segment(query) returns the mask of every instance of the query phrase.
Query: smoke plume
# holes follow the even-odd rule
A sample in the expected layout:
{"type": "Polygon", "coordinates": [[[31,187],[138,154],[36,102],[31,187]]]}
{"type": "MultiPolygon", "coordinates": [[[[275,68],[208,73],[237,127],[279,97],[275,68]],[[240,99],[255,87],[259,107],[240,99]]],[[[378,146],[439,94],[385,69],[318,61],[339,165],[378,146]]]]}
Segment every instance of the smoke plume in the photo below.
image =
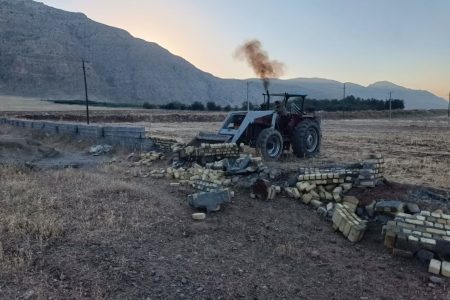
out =
{"type": "Polygon", "coordinates": [[[262,48],[261,42],[257,40],[251,40],[238,47],[234,55],[235,58],[241,60],[246,60],[247,62],[252,68],[257,76],[262,79],[265,91],[267,90],[270,83],[270,78],[278,78],[284,74],[285,65],[281,62],[274,60],[270,60],[268,53],[264,50],[262,48]]]}

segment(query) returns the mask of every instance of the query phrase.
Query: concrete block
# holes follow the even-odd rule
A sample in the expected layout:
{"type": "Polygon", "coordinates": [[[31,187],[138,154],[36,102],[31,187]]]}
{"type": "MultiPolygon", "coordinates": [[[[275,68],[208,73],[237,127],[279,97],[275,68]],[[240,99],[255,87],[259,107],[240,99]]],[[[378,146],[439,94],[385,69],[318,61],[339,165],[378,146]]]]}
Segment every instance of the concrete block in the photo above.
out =
{"type": "Polygon", "coordinates": [[[395,232],[389,231],[387,233],[386,231],[384,242],[385,247],[390,248],[394,248],[395,246],[396,236],[395,232]]]}
{"type": "Polygon", "coordinates": [[[77,125],[79,135],[84,138],[99,138],[103,137],[103,127],[98,126],[94,125],[77,125]]]}
{"type": "Polygon", "coordinates": [[[442,261],[441,268],[441,274],[446,277],[450,277],[450,262],[444,261],[442,261]]]}
{"type": "Polygon", "coordinates": [[[302,199],[303,203],[308,204],[310,203],[313,198],[313,196],[309,193],[305,193],[307,194],[303,194],[302,199]]]}
{"type": "Polygon", "coordinates": [[[202,220],[206,219],[206,214],[204,213],[193,213],[192,216],[193,219],[196,220],[202,220]]]}
{"type": "Polygon", "coordinates": [[[441,271],[441,265],[442,265],[441,261],[435,259],[431,259],[430,262],[428,269],[428,273],[429,272],[433,274],[439,275],[441,271]]]}

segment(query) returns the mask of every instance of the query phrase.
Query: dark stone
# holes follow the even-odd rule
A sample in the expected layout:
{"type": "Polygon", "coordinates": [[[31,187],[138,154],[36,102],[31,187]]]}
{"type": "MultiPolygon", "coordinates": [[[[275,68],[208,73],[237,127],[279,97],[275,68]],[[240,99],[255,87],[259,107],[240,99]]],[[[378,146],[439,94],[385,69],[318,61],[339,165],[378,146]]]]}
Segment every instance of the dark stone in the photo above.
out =
{"type": "Polygon", "coordinates": [[[202,192],[190,195],[188,195],[188,202],[191,207],[195,209],[203,209],[208,212],[217,211],[218,208],[220,208],[220,205],[231,201],[231,197],[229,191],[218,191],[214,192],[202,192]]]}
{"type": "Polygon", "coordinates": [[[441,284],[443,283],[443,279],[439,277],[435,276],[430,276],[429,278],[430,282],[434,283],[435,284],[441,284]]]}
{"type": "Polygon", "coordinates": [[[401,249],[406,250],[410,250],[409,247],[407,237],[407,235],[403,233],[398,233],[397,235],[396,244],[395,242],[395,247],[401,249]]]}
{"type": "Polygon", "coordinates": [[[422,249],[421,249],[416,252],[415,256],[419,261],[420,262],[425,265],[429,265],[430,261],[435,257],[434,253],[428,250],[422,249]]]}
{"type": "Polygon", "coordinates": [[[357,215],[361,217],[364,215],[364,209],[360,207],[357,207],[356,212],[357,215]]]}
{"type": "Polygon", "coordinates": [[[395,213],[398,212],[403,212],[404,204],[402,201],[394,200],[384,200],[377,202],[377,204],[375,206],[375,211],[380,213],[387,212],[395,213]]]}
{"type": "Polygon", "coordinates": [[[365,205],[365,210],[367,214],[370,218],[373,218],[375,214],[374,209],[376,203],[375,201],[370,204],[366,206],[365,205]]]}
{"type": "Polygon", "coordinates": [[[449,256],[450,254],[450,241],[448,241],[440,239],[436,239],[436,245],[434,249],[435,249],[436,253],[437,253],[440,255],[449,256]]]}
{"type": "Polygon", "coordinates": [[[405,208],[405,212],[412,214],[420,213],[421,210],[420,210],[419,206],[415,203],[406,203],[405,208]]]}
{"type": "Polygon", "coordinates": [[[271,183],[267,180],[262,179],[258,179],[252,186],[252,192],[260,198],[264,200],[267,200],[268,194],[268,189],[271,185],[271,183]]]}

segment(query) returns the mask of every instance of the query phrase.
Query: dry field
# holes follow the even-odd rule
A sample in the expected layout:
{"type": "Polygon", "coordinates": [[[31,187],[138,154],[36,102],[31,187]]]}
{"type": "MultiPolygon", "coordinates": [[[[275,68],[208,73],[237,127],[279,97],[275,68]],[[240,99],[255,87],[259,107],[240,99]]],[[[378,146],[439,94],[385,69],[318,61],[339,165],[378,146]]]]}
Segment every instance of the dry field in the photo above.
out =
{"type": "MultiPolygon", "coordinates": [[[[448,299],[450,283],[446,280],[440,285],[430,286],[426,267],[414,260],[391,256],[383,246],[379,227],[371,227],[362,242],[354,245],[333,231],[329,223],[302,204],[283,197],[271,202],[249,199],[247,191],[238,191],[233,203],[199,223],[192,221],[186,199],[189,189],[171,187],[168,181],[132,176],[147,171],[144,167],[134,167],[125,160],[127,152],[117,152],[81,168],[36,169],[7,165],[0,165],[0,298],[7,299],[314,299],[448,299]]],[[[287,169],[307,164],[357,161],[369,152],[381,152],[387,160],[387,176],[389,180],[449,190],[450,156],[447,148],[450,143],[450,127],[447,120],[437,118],[429,121],[399,120],[391,122],[380,120],[324,120],[323,125],[324,141],[320,157],[313,160],[299,160],[287,154],[280,164],[287,169]]],[[[85,152],[88,145],[56,136],[37,135],[27,131],[0,127],[0,141],[4,136],[37,140],[47,147],[54,147],[63,155],[72,157],[85,152]]],[[[146,124],[151,131],[188,140],[199,130],[216,130],[220,122],[161,122],[146,124]]],[[[450,204],[422,198],[406,186],[398,185],[393,194],[378,188],[377,194],[417,202],[421,207],[450,209],[450,204]]]]}

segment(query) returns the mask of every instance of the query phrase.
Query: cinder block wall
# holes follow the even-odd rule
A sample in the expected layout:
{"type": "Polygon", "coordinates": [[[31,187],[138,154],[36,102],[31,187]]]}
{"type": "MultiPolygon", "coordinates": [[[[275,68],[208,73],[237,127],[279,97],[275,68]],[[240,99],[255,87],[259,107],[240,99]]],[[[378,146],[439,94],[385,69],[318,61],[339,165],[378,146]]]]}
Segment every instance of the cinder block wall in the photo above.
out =
{"type": "Polygon", "coordinates": [[[145,127],[139,127],[111,126],[90,125],[70,123],[51,122],[27,120],[4,118],[0,118],[0,125],[8,125],[21,128],[26,128],[36,130],[40,130],[52,134],[59,134],[72,135],[82,139],[91,140],[97,143],[107,143],[113,145],[117,145],[134,150],[153,150],[155,146],[154,142],[145,135],[145,127]]]}

